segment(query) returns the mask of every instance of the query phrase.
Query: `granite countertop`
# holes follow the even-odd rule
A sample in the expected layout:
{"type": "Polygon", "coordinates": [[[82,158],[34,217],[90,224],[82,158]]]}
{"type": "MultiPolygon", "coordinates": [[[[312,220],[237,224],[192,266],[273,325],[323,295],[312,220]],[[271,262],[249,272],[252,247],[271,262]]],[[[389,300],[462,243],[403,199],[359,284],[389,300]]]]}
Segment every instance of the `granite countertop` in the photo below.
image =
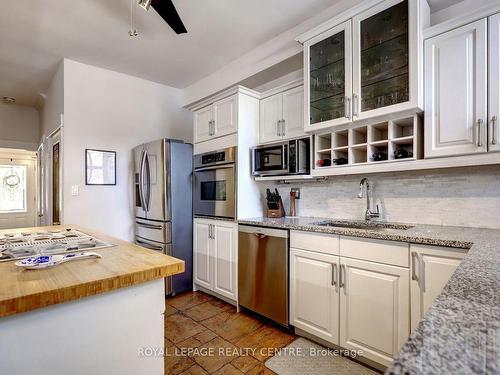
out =
{"type": "Polygon", "coordinates": [[[34,232],[41,230],[64,230],[69,227],[91,235],[116,246],[94,250],[103,257],[99,259],[85,259],[66,263],[50,268],[38,270],[23,270],[16,266],[14,261],[0,263],[0,318],[86,297],[111,291],[117,289],[147,282],[184,272],[184,261],[100,233],[73,225],[56,226],[2,230],[0,233],[11,233],[34,232]]]}
{"type": "Polygon", "coordinates": [[[426,225],[415,225],[407,230],[397,229],[385,229],[375,230],[340,228],[318,226],[314,224],[328,219],[320,218],[251,218],[237,221],[241,224],[257,225],[269,227],[309,231],[359,237],[382,239],[440,246],[445,246],[469,249],[464,259],[440,294],[387,370],[388,374],[422,374],[439,373],[462,374],[475,373],[496,374],[500,372],[500,230],[426,225]]]}

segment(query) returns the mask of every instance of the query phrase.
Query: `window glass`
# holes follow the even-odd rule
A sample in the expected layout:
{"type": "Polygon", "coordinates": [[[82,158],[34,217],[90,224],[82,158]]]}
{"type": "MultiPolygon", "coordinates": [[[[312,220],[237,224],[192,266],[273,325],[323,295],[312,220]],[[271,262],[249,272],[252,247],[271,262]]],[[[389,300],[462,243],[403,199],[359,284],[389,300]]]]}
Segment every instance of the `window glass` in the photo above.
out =
{"type": "Polygon", "coordinates": [[[0,165],[0,212],[23,212],[27,211],[27,183],[26,178],[27,170],[27,166],[0,165]]]}

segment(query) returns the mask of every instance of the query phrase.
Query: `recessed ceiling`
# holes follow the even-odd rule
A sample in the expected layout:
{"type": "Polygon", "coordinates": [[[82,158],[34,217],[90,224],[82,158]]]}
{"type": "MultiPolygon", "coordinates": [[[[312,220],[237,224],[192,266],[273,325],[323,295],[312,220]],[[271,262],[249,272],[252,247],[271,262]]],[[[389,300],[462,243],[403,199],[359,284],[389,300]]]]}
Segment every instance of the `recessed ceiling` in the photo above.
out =
{"type": "Polygon", "coordinates": [[[58,64],[63,57],[136,76],[179,88],[183,88],[212,73],[231,61],[284,31],[332,5],[335,0],[173,0],[189,34],[176,35],[154,10],[146,12],[137,7],[135,11],[139,37],[131,38],[128,34],[130,23],[130,0],[23,0],[9,2],[3,6],[0,15],[0,96],[15,96],[18,104],[34,105],[39,94],[45,92],[58,64]]]}
{"type": "MultiPolygon", "coordinates": [[[[0,96],[15,97],[18,104],[35,105],[40,94],[45,92],[60,62],[63,57],[128,74],[179,88],[184,88],[219,69],[228,63],[270,39],[333,5],[336,0],[174,0],[175,5],[189,33],[177,36],[154,10],[146,12],[137,7],[135,11],[139,37],[131,38],[128,34],[130,23],[130,0],[23,0],[9,2],[3,6],[0,15],[0,96]]],[[[457,0],[430,0],[437,6],[457,0]]]]}

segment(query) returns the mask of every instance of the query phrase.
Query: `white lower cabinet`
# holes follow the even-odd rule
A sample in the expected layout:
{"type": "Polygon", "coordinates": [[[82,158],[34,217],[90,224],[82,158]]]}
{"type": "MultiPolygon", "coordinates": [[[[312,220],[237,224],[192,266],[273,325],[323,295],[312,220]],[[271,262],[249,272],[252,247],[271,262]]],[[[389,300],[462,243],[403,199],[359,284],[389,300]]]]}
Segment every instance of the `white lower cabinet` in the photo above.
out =
{"type": "Polygon", "coordinates": [[[395,266],[341,257],[340,286],[340,346],[349,349],[362,351],[362,356],[386,366],[390,364],[392,360],[408,337],[410,324],[409,307],[409,269],[395,266]]]}
{"type": "Polygon", "coordinates": [[[465,255],[465,250],[424,245],[415,245],[401,242],[292,231],[290,238],[290,309],[291,325],[327,342],[346,349],[362,351],[361,356],[385,366],[389,365],[409,336],[410,328],[414,329],[434,300],[441,292],[465,255]]]}
{"type": "Polygon", "coordinates": [[[429,246],[423,245],[411,245],[411,271],[412,275],[411,279],[411,329],[414,330],[428,309],[435,299],[441,292],[450,278],[461,262],[465,255],[465,250],[459,249],[429,246]]]}
{"type": "Polygon", "coordinates": [[[339,344],[339,290],[338,283],[339,257],[291,248],[290,253],[290,292],[291,296],[290,307],[290,314],[291,324],[298,328],[313,334],[318,337],[337,345],[339,344]]]}
{"type": "Polygon", "coordinates": [[[229,299],[236,301],[237,297],[237,223],[216,220],[202,219],[194,219],[194,240],[193,247],[194,269],[193,275],[194,284],[200,286],[229,299]]]}

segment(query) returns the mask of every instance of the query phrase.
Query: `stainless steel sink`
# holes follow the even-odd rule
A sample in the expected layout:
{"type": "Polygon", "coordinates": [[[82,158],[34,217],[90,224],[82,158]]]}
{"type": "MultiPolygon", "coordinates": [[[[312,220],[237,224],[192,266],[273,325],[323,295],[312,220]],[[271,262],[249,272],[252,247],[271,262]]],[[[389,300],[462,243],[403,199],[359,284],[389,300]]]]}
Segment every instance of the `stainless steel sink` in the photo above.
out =
{"type": "Polygon", "coordinates": [[[412,226],[401,224],[375,222],[346,221],[343,221],[328,220],[314,223],[312,225],[331,227],[345,228],[352,229],[377,230],[395,229],[402,230],[407,230],[413,227],[412,226]]]}

